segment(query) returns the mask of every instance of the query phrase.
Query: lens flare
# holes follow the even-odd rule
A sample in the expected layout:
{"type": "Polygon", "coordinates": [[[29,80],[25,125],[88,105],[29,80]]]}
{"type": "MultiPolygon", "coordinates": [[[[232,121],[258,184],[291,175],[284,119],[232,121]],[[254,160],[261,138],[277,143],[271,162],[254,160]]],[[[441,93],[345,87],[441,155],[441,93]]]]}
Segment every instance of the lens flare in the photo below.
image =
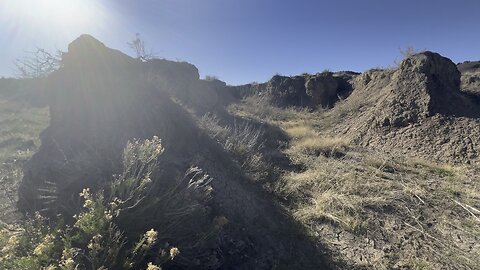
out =
{"type": "Polygon", "coordinates": [[[16,32],[15,34],[47,33],[52,36],[69,38],[73,35],[78,35],[79,32],[94,32],[102,29],[107,18],[107,14],[106,10],[99,0],[0,0],[0,21],[4,26],[8,25],[11,31],[16,32]]]}

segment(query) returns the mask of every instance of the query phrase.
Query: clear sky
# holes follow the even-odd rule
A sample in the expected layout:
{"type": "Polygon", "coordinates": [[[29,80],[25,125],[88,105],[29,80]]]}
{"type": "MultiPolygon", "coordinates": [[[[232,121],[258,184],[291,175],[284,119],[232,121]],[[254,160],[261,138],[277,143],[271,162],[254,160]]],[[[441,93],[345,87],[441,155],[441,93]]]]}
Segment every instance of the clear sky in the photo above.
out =
{"type": "Polygon", "coordinates": [[[66,50],[68,43],[84,32],[91,34],[109,46],[132,54],[126,43],[140,33],[147,44],[159,56],[169,59],[187,61],[196,65],[202,75],[214,75],[230,84],[238,84],[256,81],[266,81],[274,74],[292,75],[306,72],[315,73],[325,69],[363,71],[370,68],[391,66],[396,58],[400,57],[399,49],[410,46],[418,50],[426,49],[438,52],[456,62],[468,60],[480,60],[480,0],[338,0],[332,1],[316,0],[104,0],[0,0],[0,75],[12,76],[13,60],[38,47],[53,50],[66,50]]]}

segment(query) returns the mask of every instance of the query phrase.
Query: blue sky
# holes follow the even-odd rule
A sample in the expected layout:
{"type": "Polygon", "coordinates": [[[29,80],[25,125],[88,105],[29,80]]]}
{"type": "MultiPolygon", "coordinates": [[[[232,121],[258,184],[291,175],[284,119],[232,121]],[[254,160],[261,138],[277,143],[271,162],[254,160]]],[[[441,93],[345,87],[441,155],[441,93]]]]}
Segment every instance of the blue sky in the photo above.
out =
{"type": "Polygon", "coordinates": [[[139,32],[152,50],[160,57],[191,62],[199,68],[201,75],[214,75],[230,84],[237,84],[267,80],[275,73],[290,75],[306,72],[315,73],[325,69],[363,71],[370,68],[391,66],[396,58],[400,57],[399,49],[410,46],[418,50],[426,49],[438,52],[456,62],[468,60],[480,60],[480,1],[476,0],[415,0],[392,1],[388,0],[347,0],[325,1],[290,0],[286,1],[270,0],[61,0],[1,0],[8,4],[0,4],[0,75],[11,76],[13,61],[36,47],[65,50],[69,42],[84,32],[92,34],[109,46],[132,54],[126,43],[139,32]],[[43,1],[47,6],[37,6],[43,1]]]}

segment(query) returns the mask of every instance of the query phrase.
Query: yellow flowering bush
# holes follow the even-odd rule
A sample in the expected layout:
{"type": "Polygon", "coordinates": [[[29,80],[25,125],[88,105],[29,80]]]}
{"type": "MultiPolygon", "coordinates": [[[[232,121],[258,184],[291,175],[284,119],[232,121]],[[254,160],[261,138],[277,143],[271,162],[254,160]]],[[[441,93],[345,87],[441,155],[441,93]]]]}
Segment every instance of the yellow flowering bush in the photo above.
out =
{"type": "Polygon", "coordinates": [[[174,258],[180,254],[180,252],[178,248],[174,247],[173,246],[170,250],[170,257],[172,261],[174,258]]]}
{"type": "Polygon", "coordinates": [[[48,259],[53,251],[55,238],[52,234],[47,234],[42,240],[35,248],[33,252],[34,255],[42,259],[43,260],[48,260],[48,259]]]}
{"type": "Polygon", "coordinates": [[[83,202],[83,207],[74,216],[74,221],[72,225],[66,225],[60,220],[46,219],[37,213],[32,217],[25,217],[24,223],[9,227],[0,227],[0,269],[36,270],[41,269],[56,270],[99,269],[141,269],[158,270],[163,263],[174,258],[180,254],[178,248],[164,246],[162,249],[158,240],[159,236],[158,232],[154,229],[149,230],[139,237],[138,243],[130,248],[126,245],[127,240],[117,225],[117,220],[121,218],[123,211],[136,205],[147,196],[146,191],[152,181],[150,177],[157,165],[157,160],[164,150],[158,137],[154,137],[150,140],[129,142],[124,151],[124,173],[115,178],[108,191],[93,192],[88,188],[83,189],[79,195],[83,202]],[[165,250],[170,247],[169,253],[165,250]]]}
{"type": "Polygon", "coordinates": [[[141,144],[137,139],[133,142],[128,142],[123,154],[123,162],[124,170],[121,175],[117,175],[112,184],[111,190],[114,194],[116,200],[111,201],[118,206],[132,206],[144,199],[147,188],[152,181],[150,177],[158,164],[157,159],[164,151],[161,141],[158,137],[154,136],[151,140],[146,140],[141,144]]]}
{"type": "Polygon", "coordinates": [[[161,270],[161,267],[158,266],[153,264],[154,263],[150,262],[147,264],[147,266],[146,270],[161,270]]]}

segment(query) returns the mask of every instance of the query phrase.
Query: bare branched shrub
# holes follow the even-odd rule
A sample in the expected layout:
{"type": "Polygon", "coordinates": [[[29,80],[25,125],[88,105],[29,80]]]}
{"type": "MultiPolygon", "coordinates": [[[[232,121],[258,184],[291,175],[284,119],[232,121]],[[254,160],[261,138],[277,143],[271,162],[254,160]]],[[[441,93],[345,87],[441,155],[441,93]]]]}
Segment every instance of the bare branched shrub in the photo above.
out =
{"type": "Polygon", "coordinates": [[[21,59],[16,59],[14,63],[17,71],[17,76],[24,78],[39,78],[48,76],[48,75],[61,67],[61,59],[63,52],[58,51],[54,54],[40,48],[36,49],[38,50],[32,52],[28,52],[26,56],[21,59]]]}
{"type": "Polygon", "coordinates": [[[419,52],[412,47],[413,46],[409,46],[405,48],[404,49],[400,48],[400,51],[403,57],[406,58],[410,57],[419,52]]]}
{"type": "Polygon", "coordinates": [[[127,43],[130,47],[132,49],[133,49],[136,54],[137,59],[138,59],[144,62],[156,58],[156,57],[152,50],[148,51],[147,51],[145,42],[141,37],[140,33],[136,33],[136,37],[132,41],[127,43]]]}
{"type": "Polygon", "coordinates": [[[400,65],[403,61],[404,60],[418,53],[419,51],[415,49],[411,46],[409,46],[405,48],[400,48],[399,50],[401,55],[401,59],[400,60],[396,59],[394,62],[395,66],[397,67],[401,66],[400,65]]]}

